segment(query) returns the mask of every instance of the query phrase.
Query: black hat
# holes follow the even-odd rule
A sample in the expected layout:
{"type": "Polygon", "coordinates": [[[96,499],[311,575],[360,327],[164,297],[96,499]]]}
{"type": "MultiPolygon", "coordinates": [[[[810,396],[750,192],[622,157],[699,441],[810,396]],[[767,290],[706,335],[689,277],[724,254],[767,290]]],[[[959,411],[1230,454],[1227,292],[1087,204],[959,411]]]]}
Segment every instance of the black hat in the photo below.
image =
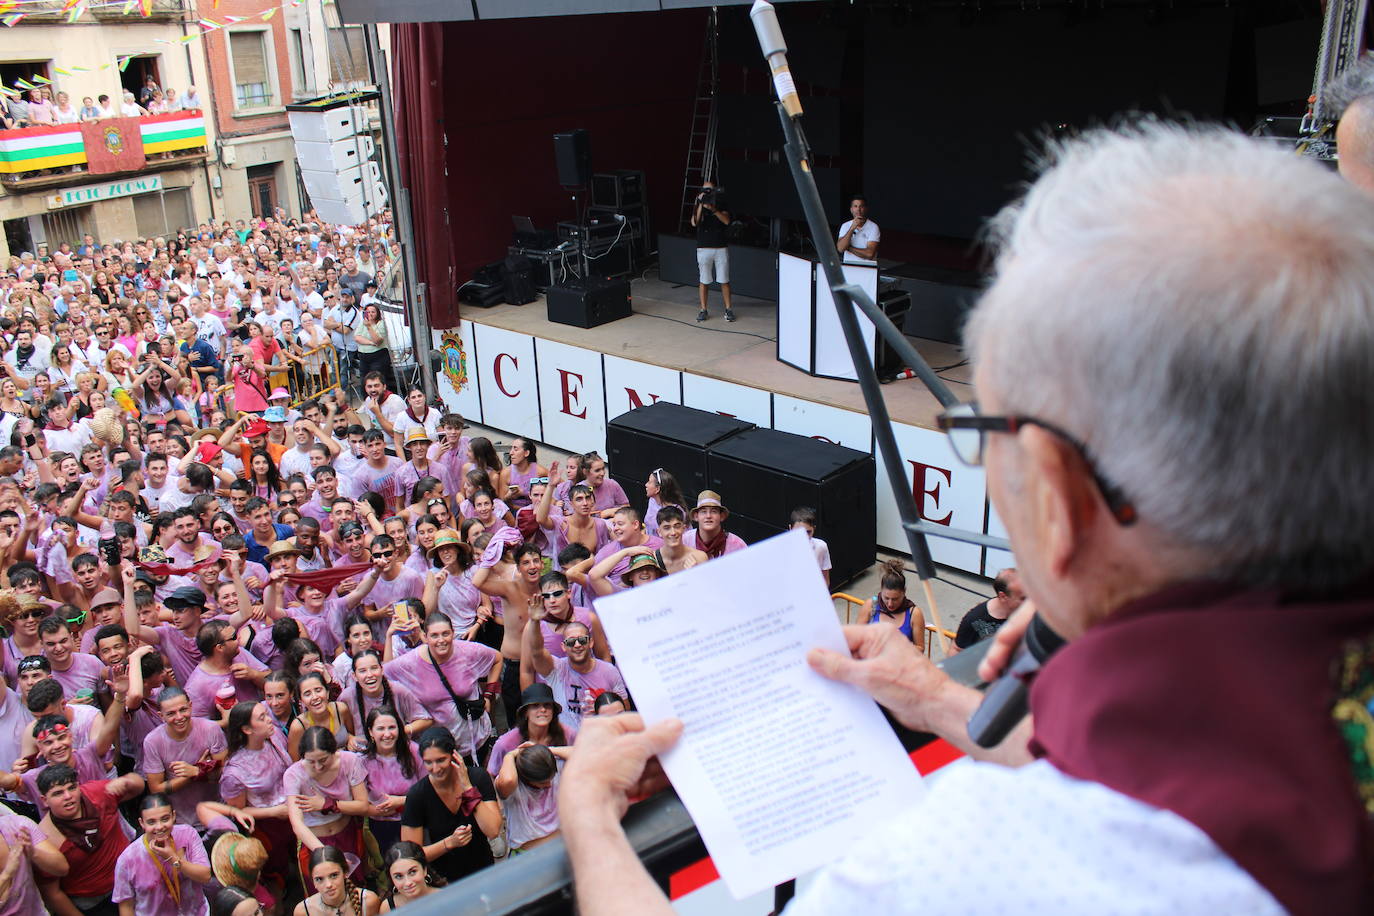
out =
{"type": "Polygon", "coordinates": [[[192,586],[179,587],[163,600],[163,605],[169,609],[180,609],[193,606],[205,607],[207,603],[207,597],[201,589],[192,586]]]}
{"type": "Polygon", "coordinates": [[[527,706],[542,704],[553,705],[555,717],[561,715],[562,709],[561,705],[556,702],[552,689],[545,683],[535,683],[521,691],[520,705],[516,712],[517,717],[527,706]]]}
{"type": "Polygon", "coordinates": [[[158,584],[154,576],[146,570],[140,568],[136,571],[135,576],[136,582],[144,582],[153,585],[158,584]]]}

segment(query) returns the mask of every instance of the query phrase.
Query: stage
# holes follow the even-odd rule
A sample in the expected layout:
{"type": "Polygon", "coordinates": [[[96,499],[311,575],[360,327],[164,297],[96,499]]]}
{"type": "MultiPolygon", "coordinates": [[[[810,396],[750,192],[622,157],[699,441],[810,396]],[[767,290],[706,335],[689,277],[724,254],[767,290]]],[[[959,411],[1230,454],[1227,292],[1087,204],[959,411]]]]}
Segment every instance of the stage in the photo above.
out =
{"type": "MultiPolygon", "coordinates": [[[[862,413],[866,409],[857,383],[815,378],[776,360],[777,302],[737,296],[732,297],[738,321],[726,323],[719,288],[712,288],[708,302],[710,319],[696,323],[697,289],[657,280],[655,269],[648,270],[648,278],[632,282],[633,316],[590,330],[548,322],[543,298],[524,306],[500,305],[487,309],[463,307],[462,316],[474,322],[700,375],[862,413]]],[[[882,388],[892,420],[933,430],[939,404],[916,378],[887,383],[882,388]]],[[[961,348],[937,341],[909,338],[931,367],[958,366],[940,373],[958,397],[971,396],[970,375],[961,348]]]]}
{"type": "MultiPolygon", "coordinates": [[[[459,328],[435,332],[435,346],[446,353],[438,388],[447,405],[468,419],[513,435],[525,435],[570,452],[605,451],[606,421],[638,406],[664,400],[734,416],[756,424],[872,452],[871,424],[857,383],[815,378],[776,360],[776,303],[735,296],[736,323],[725,323],[718,290],[711,290],[709,321],[696,323],[697,289],[659,281],[653,273],[632,283],[633,315],[590,330],[548,322],[543,298],[524,306],[464,307],[459,328]]],[[[982,470],[959,464],[934,422],[939,405],[917,379],[906,379],[882,386],[919,513],[928,521],[999,535],[1005,534],[988,507],[982,470]]],[[[931,544],[936,561],[981,576],[1013,563],[1008,554],[938,539],[931,544]]],[[[933,367],[953,367],[940,372],[958,395],[973,395],[960,348],[936,341],[916,340],[917,348],[933,367]]],[[[879,475],[877,544],[905,554],[908,547],[886,479],[879,475]]]]}

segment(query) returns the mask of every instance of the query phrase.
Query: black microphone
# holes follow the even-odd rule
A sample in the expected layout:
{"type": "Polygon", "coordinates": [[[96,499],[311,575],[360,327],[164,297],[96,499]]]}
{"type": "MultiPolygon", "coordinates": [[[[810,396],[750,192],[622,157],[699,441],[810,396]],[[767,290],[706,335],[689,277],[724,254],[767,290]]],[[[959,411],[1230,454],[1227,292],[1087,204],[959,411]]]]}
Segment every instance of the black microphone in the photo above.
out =
{"type": "Polygon", "coordinates": [[[1034,674],[1051,655],[1064,645],[1065,640],[1051,629],[1037,613],[1030,624],[1005,673],[988,688],[982,701],[968,721],[968,735],[979,747],[990,748],[1000,744],[1014,727],[1024,718],[1028,711],[1029,677],[1034,674]]]}

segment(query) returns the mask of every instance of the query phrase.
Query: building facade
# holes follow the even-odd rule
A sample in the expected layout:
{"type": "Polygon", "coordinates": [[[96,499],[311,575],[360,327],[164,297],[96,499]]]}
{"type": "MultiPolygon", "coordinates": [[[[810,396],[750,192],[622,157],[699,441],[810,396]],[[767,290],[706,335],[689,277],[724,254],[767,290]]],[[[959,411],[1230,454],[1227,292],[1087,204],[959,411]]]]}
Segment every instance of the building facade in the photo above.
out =
{"type": "Polygon", "coordinates": [[[271,214],[277,206],[296,216],[308,208],[308,197],[301,182],[285,108],[285,104],[370,84],[362,27],[340,25],[336,4],[315,0],[284,2],[274,0],[198,0],[202,20],[208,18],[224,26],[205,33],[201,43],[209,78],[218,142],[217,173],[221,183],[215,194],[227,218],[236,219],[271,214]]]}
{"type": "MultiPolygon", "coordinates": [[[[87,233],[103,241],[165,235],[215,216],[213,181],[206,150],[213,146],[213,123],[200,109],[126,119],[0,130],[0,257],[79,241],[87,233]]],[[[123,4],[91,7],[71,22],[61,0],[42,0],[24,4],[25,16],[11,27],[0,29],[0,80],[11,95],[33,85],[50,91],[55,99],[64,92],[74,108],[107,95],[117,114],[124,89],[137,93],[151,80],[160,88],[177,90],[177,96],[206,85],[204,59],[185,36],[199,30],[186,17],[185,0],[152,0],[147,16],[122,14],[123,4]]]]}

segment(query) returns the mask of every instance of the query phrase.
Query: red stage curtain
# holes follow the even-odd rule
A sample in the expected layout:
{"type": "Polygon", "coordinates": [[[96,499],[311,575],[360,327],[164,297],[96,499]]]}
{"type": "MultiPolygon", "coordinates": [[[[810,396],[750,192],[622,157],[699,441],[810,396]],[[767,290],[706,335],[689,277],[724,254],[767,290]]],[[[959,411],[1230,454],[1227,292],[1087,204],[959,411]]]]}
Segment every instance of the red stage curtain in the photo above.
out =
{"type": "Polygon", "coordinates": [[[393,81],[397,141],[401,181],[410,193],[419,280],[427,284],[428,310],[432,327],[441,329],[458,325],[457,285],[453,270],[452,234],[448,224],[448,191],[445,161],[444,86],[452,84],[444,76],[444,31],[442,23],[401,23],[392,25],[393,81]]]}

